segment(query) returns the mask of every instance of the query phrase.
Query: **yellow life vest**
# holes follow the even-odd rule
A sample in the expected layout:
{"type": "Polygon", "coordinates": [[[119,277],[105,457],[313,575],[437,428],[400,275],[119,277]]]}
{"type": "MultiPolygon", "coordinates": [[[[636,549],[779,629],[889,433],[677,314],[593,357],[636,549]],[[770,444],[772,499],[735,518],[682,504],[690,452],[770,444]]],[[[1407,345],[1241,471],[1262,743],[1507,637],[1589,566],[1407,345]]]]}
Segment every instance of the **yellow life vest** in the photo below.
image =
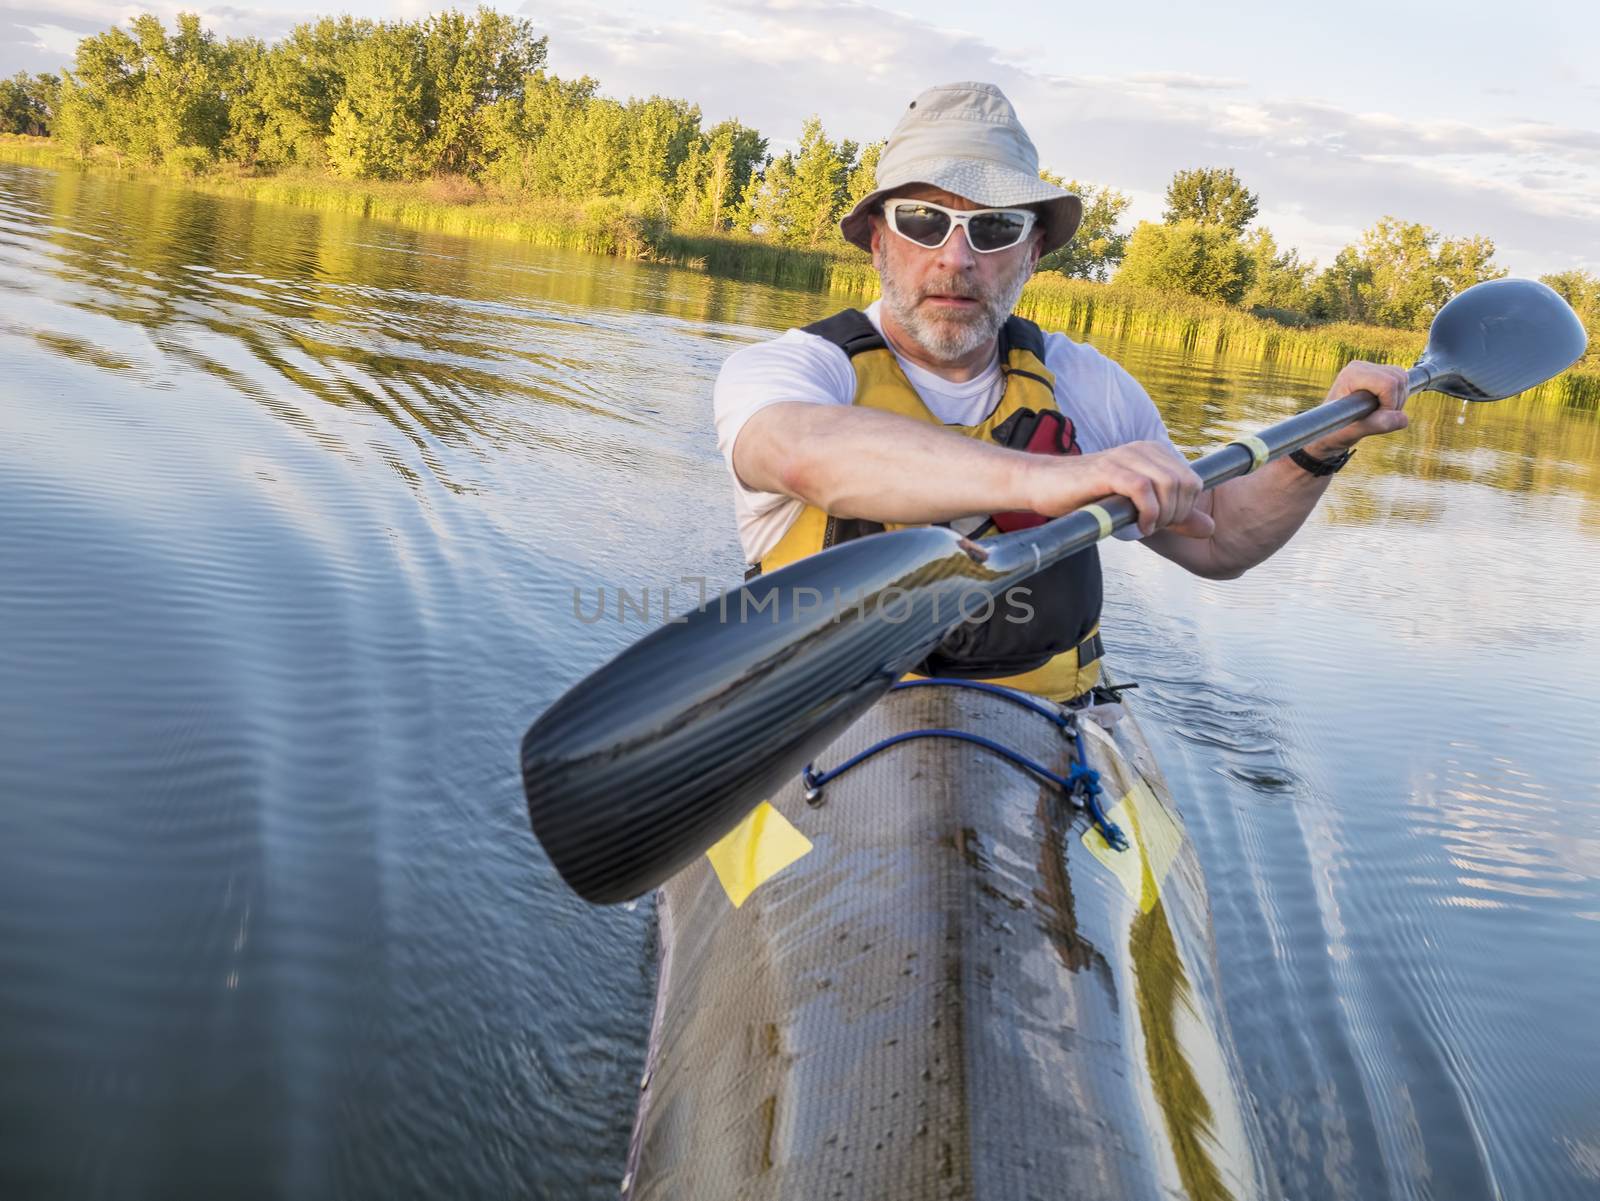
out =
{"type": "MultiPolygon", "coordinates": [[[[988,620],[964,623],[914,674],[983,679],[1060,701],[1080,696],[1099,682],[1101,646],[1098,625],[1103,591],[1097,549],[1091,548],[1023,581],[1032,618],[1021,623],[1009,607],[998,605],[988,620]]],[[[1005,386],[1001,399],[982,421],[974,426],[945,425],[928,409],[883,338],[863,313],[849,308],[806,329],[839,345],[848,355],[856,377],[855,404],[938,425],[963,435],[1015,446],[1039,413],[1058,412],[1053,375],[1044,364],[1043,334],[1037,326],[1013,315],[1000,331],[1000,347],[1005,386]]],[[[906,526],[835,517],[809,503],[773,548],[761,560],[758,571],[767,572],[850,539],[906,526]]],[[[992,520],[976,537],[994,536],[992,520]]],[[[1075,441],[1059,453],[1076,453],[1075,441]]]]}

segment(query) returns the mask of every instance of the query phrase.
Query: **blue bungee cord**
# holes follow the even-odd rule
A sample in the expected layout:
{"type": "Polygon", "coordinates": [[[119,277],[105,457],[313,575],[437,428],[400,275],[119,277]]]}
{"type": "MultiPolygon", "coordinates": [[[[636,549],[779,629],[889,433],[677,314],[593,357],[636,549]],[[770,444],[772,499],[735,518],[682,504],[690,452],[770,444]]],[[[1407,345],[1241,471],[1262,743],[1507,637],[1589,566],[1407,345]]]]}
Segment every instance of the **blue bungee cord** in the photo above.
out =
{"type": "Polygon", "coordinates": [[[1081,805],[1108,845],[1121,852],[1131,845],[1120,827],[1107,817],[1100,800],[1102,792],[1098,773],[1087,765],[1081,733],[1074,715],[1030,695],[987,682],[941,677],[929,677],[897,682],[890,690],[934,686],[960,687],[996,695],[1047,718],[1073,739],[1074,754],[1068,773],[1064,777],[1009,746],[983,736],[957,729],[933,728],[907,731],[883,739],[828,770],[819,773],[811,763],[802,770],[805,800],[812,805],[820,805],[824,786],[864,761],[897,744],[921,738],[947,738],[971,743],[993,752],[1061,790],[1065,796],[1081,805]]]}

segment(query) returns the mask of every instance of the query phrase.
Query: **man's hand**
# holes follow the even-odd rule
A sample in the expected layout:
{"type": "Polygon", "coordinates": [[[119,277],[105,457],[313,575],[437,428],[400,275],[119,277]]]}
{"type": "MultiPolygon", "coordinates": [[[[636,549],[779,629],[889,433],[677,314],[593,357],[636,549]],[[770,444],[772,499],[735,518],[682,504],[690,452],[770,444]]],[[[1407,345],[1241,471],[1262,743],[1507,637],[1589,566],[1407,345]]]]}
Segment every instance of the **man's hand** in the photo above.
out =
{"type": "Polygon", "coordinates": [[[1328,400],[1337,399],[1358,390],[1370,391],[1379,398],[1380,408],[1370,415],[1308,445],[1305,451],[1314,458],[1328,459],[1353,446],[1364,437],[1392,433],[1408,427],[1408,416],[1402,411],[1407,399],[1406,368],[1357,360],[1349,363],[1339,372],[1328,392],[1328,400]]]}
{"type": "Polygon", "coordinates": [[[1139,530],[1146,536],[1161,528],[1190,537],[1207,538],[1215,528],[1209,513],[1195,505],[1203,493],[1201,479],[1169,445],[1156,442],[1132,442],[1098,452],[1068,457],[1027,456],[1029,509],[1052,518],[1108,495],[1123,495],[1137,507],[1139,530]]]}

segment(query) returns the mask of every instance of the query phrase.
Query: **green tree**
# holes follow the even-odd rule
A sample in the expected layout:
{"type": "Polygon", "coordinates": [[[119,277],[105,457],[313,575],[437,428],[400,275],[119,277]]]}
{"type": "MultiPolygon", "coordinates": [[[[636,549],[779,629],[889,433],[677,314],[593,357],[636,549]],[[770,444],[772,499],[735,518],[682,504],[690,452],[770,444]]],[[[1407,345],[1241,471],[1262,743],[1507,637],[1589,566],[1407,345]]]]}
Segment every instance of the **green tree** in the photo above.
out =
{"type": "Polygon", "coordinates": [[[624,195],[664,214],[672,211],[675,185],[691,147],[699,140],[700,109],[686,101],[653,96],[646,100],[630,100],[624,111],[625,116],[620,171],[621,187],[624,195]]]}
{"type": "Polygon", "coordinates": [[[1369,319],[1380,324],[1410,328],[1426,328],[1432,315],[1447,297],[1436,266],[1437,234],[1423,225],[1385,217],[1364,233],[1358,250],[1370,273],[1370,298],[1367,305],[1369,319]]]}
{"type": "Polygon", "coordinates": [[[127,32],[117,28],[80,40],[73,69],[64,74],[61,96],[62,132],[66,141],[81,151],[102,143],[149,164],[169,163],[192,170],[215,157],[228,133],[228,102],[224,89],[226,80],[222,52],[194,14],[183,13],[170,37],[157,17],[145,13],[133,19],[127,32]]]}
{"type": "Polygon", "coordinates": [[[123,29],[116,27],[80,40],[76,48],[73,69],[64,72],[57,134],[81,155],[96,145],[104,145],[126,152],[131,142],[129,127],[138,121],[137,111],[144,77],[144,64],[138,43],[123,29]]]}
{"type": "Polygon", "coordinates": [[[1382,216],[1357,242],[1343,249],[1315,283],[1312,310],[1316,316],[1426,330],[1437,312],[1460,290],[1507,273],[1494,262],[1494,243],[1484,237],[1447,238],[1417,222],[1382,216]]]}
{"type": "Polygon", "coordinates": [[[1600,318],[1600,276],[1581,270],[1574,270],[1544,275],[1539,277],[1542,282],[1560,294],[1586,323],[1600,318]]]}
{"type": "Polygon", "coordinates": [[[139,98],[140,123],[133,140],[146,160],[172,163],[190,171],[198,169],[217,157],[228,131],[228,105],[224,90],[226,80],[222,57],[213,35],[202,28],[198,15],[180,12],[174,32],[168,37],[159,19],[147,13],[136,17],[131,25],[144,59],[144,76],[139,98]]]}
{"type": "Polygon", "coordinates": [[[1436,259],[1436,266],[1446,285],[1446,299],[1480,282],[1506,276],[1506,270],[1492,262],[1495,246],[1492,240],[1481,234],[1452,240],[1448,239],[1441,241],[1436,259]]]}
{"type": "Polygon", "coordinates": [[[253,167],[263,162],[263,145],[267,138],[267,112],[263,102],[263,84],[268,62],[268,47],[257,38],[228,38],[219,47],[218,67],[225,110],[225,131],[218,153],[221,158],[253,167]]]}
{"type": "Polygon", "coordinates": [[[1204,226],[1222,229],[1234,237],[1242,236],[1245,227],[1258,215],[1259,197],[1243,185],[1232,168],[1198,168],[1176,172],[1167,188],[1163,220],[1169,224],[1192,221],[1204,226]]]}
{"type": "Polygon", "coordinates": [[[257,148],[259,159],[264,165],[320,167],[327,163],[326,145],[336,107],[344,94],[346,72],[360,45],[375,31],[373,22],[344,16],[296,25],[283,40],[270,47],[258,73],[255,88],[262,115],[262,129],[257,148]]]}
{"type": "Polygon", "coordinates": [[[788,152],[778,157],[770,159],[762,170],[751,175],[733,222],[736,229],[782,242],[793,241],[793,236],[788,224],[789,212],[788,195],[794,181],[794,155],[788,152]]]}
{"type": "Polygon", "coordinates": [[[1600,276],[1581,270],[1570,270],[1565,272],[1543,275],[1540,280],[1560,294],[1572,306],[1590,335],[1588,349],[1581,362],[1589,370],[1600,370],[1600,276]]]}
{"type": "Polygon", "coordinates": [[[767,141],[758,131],[735,120],[727,120],[713,127],[707,134],[707,170],[703,182],[709,227],[713,229],[726,229],[731,221],[731,213],[754,173],[757,165],[766,158],[767,141]]]}
{"type": "Polygon", "coordinates": [[[1133,230],[1117,277],[1118,282],[1238,304],[1251,284],[1252,257],[1236,237],[1221,229],[1190,220],[1164,224],[1143,221],[1133,230]]]}
{"type": "Polygon", "coordinates": [[[1313,317],[1364,322],[1370,321],[1370,304],[1372,293],[1372,271],[1354,245],[1341,249],[1328,267],[1315,277],[1311,285],[1308,310],[1313,317]]]}
{"type": "Polygon", "coordinates": [[[688,155],[680,166],[674,189],[676,200],[675,218],[682,228],[703,231],[722,231],[730,226],[733,212],[755,166],[765,155],[766,141],[753,129],[744,126],[735,120],[727,120],[700,135],[691,146],[688,155]]]}
{"type": "Polygon", "coordinates": [[[787,182],[777,236],[779,240],[814,247],[821,245],[835,235],[839,211],[846,198],[857,149],[854,142],[835,143],[827,137],[819,117],[811,116],[803,124],[799,149],[792,162],[792,176],[787,182]]]}
{"type": "Polygon", "coordinates": [[[1270,230],[1261,226],[1242,242],[1252,259],[1251,284],[1242,301],[1246,307],[1305,312],[1311,305],[1311,282],[1316,269],[1315,263],[1301,263],[1297,250],[1280,251],[1270,230]]]}
{"type": "Polygon", "coordinates": [[[586,122],[589,108],[596,100],[598,81],[588,75],[575,80],[564,80],[539,70],[525,79],[521,96],[504,98],[487,107],[484,114],[484,151],[489,163],[487,175],[503,186],[537,195],[554,196],[562,193],[567,143],[586,122]]]}
{"type": "Polygon", "coordinates": [[[1083,203],[1083,219],[1072,240],[1043,258],[1038,265],[1038,271],[1053,271],[1069,277],[1105,282],[1123,259],[1127,249],[1128,235],[1117,230],[1118,223],[1131,202],[1129,197],[1112,188],[1066,180],[1051,172],[1041,170],[1041,178],[1079,196],[1083,203]]]}
{"type": "Polygon", "coordinates": [[[1600,277],[1583,270],[1574,270],[1540,276],[1540,280],[1563,297],[1581,316],[1600,312],[1600,277]]]}
{"type": "Polygon", "coordinates": [[[1387,216],[1363,233],[1358,243],[1344,249],[1315,287],[1315,311],[1319,315],[1414,329],[1426,329],[1437,312],[1453,295],[1473,284],[1506,274],[1492,262],[1494,245],[1489,239],[1479,236],[1450,240],[1424,225],[1387,216]]]}
{"type": "Polygon", "coordinates": [[[19,72],[9,80],[0,80],[0,132],[48,137],[52,120],[58,106],[61,81],[60,76],[41,73],[31,76],[24,72],[19,72]]]}
{"type": "Polygon", "coordinates": [[[676,228],[693,231],[707,231],[713,228],[705,187],[709,172],[709,139],[703,133],[690,144],[687,155],[680,164],[671,189],[673,200],[672,220],[676,228]]]}
{"type": "Polygon", "coordinates": [[[575,120],[562,124],[553,123],[546,128],[540,144],[541,158],[552,163],[555,190],[546,194],[578,201],[607,196],[625,195],[624,162],[630,139],[629,115],[624,105],[608,98],[593,96],[574,112],[575,120]]]}
{"type": "Polygon", "coordinates": [[[844,201],[841,206],[841,215],[851,210],[877,188],[877,167],[886,143],[881,140],[868,144],[861,149],[846,181],[844,201]]]}
{"type": "Polygon", "coordinates": [[[423,160],[427,169],[479,175],[484,166],[485,113],[492,105],[521,98],[527,77],[544,64],[549,39],[534,36],[532,23],[481,7],[471,18],[453,10],[429,16],[422,28],[424,71],[422,118],[427,134],[423,160]]]}
{"type": "Polygon", "coordinates": [[[422,32],[416,24],[384,23],[376,26],[352,48],[345,69],[344,90],[333,111],[326,150],[335,172],[348,178],[393,178],[415,173],[423,163],[426,138],[422,109],[424,74],[422,32]]]}

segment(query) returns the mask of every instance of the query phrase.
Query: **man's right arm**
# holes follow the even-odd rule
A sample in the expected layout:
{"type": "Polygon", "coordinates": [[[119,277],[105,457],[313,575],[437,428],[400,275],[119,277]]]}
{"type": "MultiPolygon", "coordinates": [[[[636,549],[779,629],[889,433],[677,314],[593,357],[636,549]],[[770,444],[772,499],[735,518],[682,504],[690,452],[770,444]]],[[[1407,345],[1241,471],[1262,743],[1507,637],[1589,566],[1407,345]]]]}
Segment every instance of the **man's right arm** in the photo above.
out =
{"type": "Polygon", "coordinates": [[[990,511],[990,502],[999,497],[1021,498],[1022,486],[1016,454],[901,416],[866,408],[783,402],[763,408],[748,419],[734,446],[733,465],[738,478],[749,488],[794,496],[835,516],[901,523],[944,521],[990,511]]]}
{"type": "Polygon", "coordinates": [[[731,453],[735,474],[747,488],[790,495],[836,516],[900,523],[925,523],[1013,510],[1029,510],[1053,517],[1112,494],[1127,496],[1139,508],[1142,532],[1168,527],[1197,537],[1210,533],[1210,518],[1193,507],[1200,492],[1199,479],[1169,446],[1151,442],[1130,443],[1101,452],[1069,457],[1035,455],[991,445],[923,422],[862,407],[779,401],[759,409],[741,427],[731,453]]]}

